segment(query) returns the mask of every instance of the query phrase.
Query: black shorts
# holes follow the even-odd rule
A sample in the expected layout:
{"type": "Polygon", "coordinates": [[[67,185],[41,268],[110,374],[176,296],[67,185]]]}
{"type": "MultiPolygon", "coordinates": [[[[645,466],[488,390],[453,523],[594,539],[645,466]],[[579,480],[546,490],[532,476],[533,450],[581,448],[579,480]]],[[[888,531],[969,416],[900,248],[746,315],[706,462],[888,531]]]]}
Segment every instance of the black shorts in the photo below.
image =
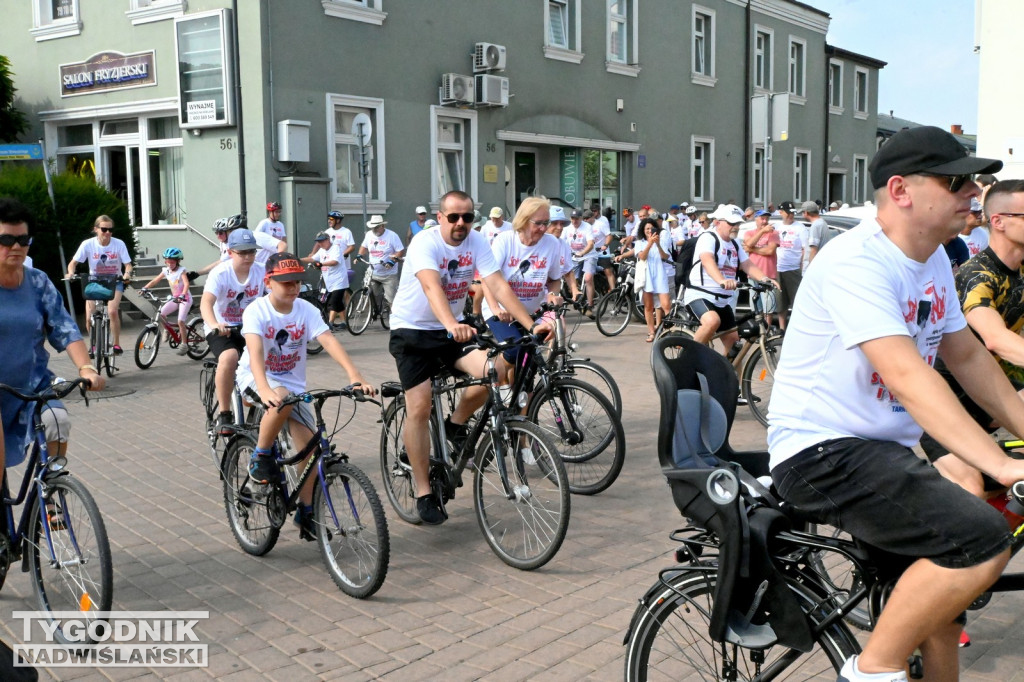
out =
{"type": "Polygon", "coordinates": [[[797,291],[802,280],[802,274],[800,269],[788,271],[782,271],[778,273],[779,290],[776,301],[776,310],[786,314],[792,307],[797,291]]]}
{"type": "Polygon", "coordinates": [[[206,338],[212,355],[217,358],[225,351],[229,349],[234,349],[241,355],[245,348],[245,340],[239,330],[233,328],[227,337],[214,332],[209,333],[206,338]]]}
{"type": "Polygon", "coordinates": [[[984,501],[944,478],[911,450],[895,442],[843,438],[823,442],[804,450],[774,468],[771,474],[780,495],[789,503],[817,520],[841,529],[869,545],[906,559],[928,558],[941,567],[957,569],[978,565],[996,556],[1009,547],[1011,538],[1007,523],[1000,513],[984,501]]]}
{"type": "Polygon", "coordinates": [[[344,312],[345,308],[345,296],[347,289],[340,289],[329,292],[326,304],[329,310],[336,313],[344,312]]]}
{"type": "Polygon", "coordinates": [[[716,312],[721,320],[718,328],[718,332],[730,330],[736,327],[735,315],[731,306],[725,305],[720,307],[715,305],[706,299],[698,299],[686,305],[698,321],[706,313],[710,311],[716,312]]]}
{"type": "Polygon", "coordinates": [[[472,350],[467,348],[472,342],[461,343],[448,338],[446,330],[429,330],[395,329],[390,333],[389,351],[395,359],[401,385],[405,389],[410,389],[434,377],[442,368],[455,369],[455,363],[472,350]]]}

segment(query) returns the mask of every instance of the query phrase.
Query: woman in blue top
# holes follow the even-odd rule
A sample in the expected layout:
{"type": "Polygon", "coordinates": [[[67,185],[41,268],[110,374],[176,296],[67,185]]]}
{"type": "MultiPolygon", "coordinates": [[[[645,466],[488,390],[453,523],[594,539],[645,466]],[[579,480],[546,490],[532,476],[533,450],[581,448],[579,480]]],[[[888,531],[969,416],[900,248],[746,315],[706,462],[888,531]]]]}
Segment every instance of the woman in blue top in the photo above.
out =
{"type": "MultiPolygon", "coordinates": [[[[63,300],[44,272],[23,266],[31,240],[28,231],[33,218],[26,207],[15,199],[0,197],[0,346],[4,353],[4,362],[0,364],[0,382],[27,392],[37,392],[49,386],[55,377],[48,367],[49,355],[43,346],[47,342],[58,351],[66,351],[79,370],[79,375],[90,380],[90,390],[101,390],[106,383],[89,363],[88,352],[75,321],[63,307],[63,300]]],[[[0,392],[0,415],[4,437],[0,444],[0,467],[22,463],[31,435],[32,407],[5,392],[0,392]]],[[[60,401],[53,401],[42,411],[49,450],[52,455],[65,454],[69,425],[67,413],[60,401]]]]}

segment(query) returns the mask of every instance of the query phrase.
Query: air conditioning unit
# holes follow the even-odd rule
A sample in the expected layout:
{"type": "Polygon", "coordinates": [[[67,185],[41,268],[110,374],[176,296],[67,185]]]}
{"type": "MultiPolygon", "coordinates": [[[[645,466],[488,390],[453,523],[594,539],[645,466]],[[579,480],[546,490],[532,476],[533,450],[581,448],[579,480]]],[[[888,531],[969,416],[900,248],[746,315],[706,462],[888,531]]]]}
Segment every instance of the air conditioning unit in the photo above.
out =
{"type": "Polygon", "coordinates": [[[480,74],[475,76],[476,103],[478,104],[504,107],[508,106],[509,94],[509,78],[487,74],[480,74]]]}
{"type": "Polygon", "coordinates": [[[442,104],[467,103],[474,103],[475,99],[474,94],[474,78],[471,76],[452,73],[446,73],[442,75],[442,79],[440,99],[442,104]]]}
{"type": "Polygon", "coordinates": [[[506,65],[506,50],[505,46],[483,42],[478,42],[475,46],[473,63],[474,73],[478,73],[499,70],[504,70],[506,65]]]}

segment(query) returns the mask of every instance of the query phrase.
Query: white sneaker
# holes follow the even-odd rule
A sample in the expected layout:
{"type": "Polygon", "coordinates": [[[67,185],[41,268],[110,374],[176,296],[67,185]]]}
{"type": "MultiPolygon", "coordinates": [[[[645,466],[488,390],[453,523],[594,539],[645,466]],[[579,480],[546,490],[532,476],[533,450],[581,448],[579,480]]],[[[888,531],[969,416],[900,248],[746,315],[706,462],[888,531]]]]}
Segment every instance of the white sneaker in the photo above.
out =
{"type": "Polygon", "coordinates": [[[189,349],[187,343],[181,343],[176,351],[178,355],[182,356],[186,355],[189,349]]]}
{"type": "Polygon", "coordinates": [[[857,660],[858,656],[853,656],[847,659],[837,679],[837,682],[908,682],[908,678],[905,671],[886,673],[863,673],[857,667],[857,660]]]}
{"type": "Polygon", "coordinates": [[[521,454],[524,464],[529,465],[536,465],[537,461],[532,449],[528,447],[523,447],[525,448],[521,448],[521,454]]]}

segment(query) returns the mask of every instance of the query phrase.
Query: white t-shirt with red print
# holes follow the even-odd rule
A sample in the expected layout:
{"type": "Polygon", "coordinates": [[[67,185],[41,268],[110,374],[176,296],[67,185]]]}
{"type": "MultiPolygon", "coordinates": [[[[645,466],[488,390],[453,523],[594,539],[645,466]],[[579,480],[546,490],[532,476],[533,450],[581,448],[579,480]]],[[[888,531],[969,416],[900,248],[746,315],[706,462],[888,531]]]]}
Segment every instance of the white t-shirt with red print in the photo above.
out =
{"type": "MultiPolygon", "coordinates": [[[[329,331],[318,309],[304,299],[295,299],[290,313],[280,313],[273,306],[269,297],[262,297],[247,308],[243,314],[243,326],[241,331],[244,336],[256,334],[262,339],[266,376],[294,393],[304,392],[306,386],[306,347],[309,340],[329,331]]],[[[240,387],[253,386],[255,382],[251,368],[251,356],[247,347],[238,363],[237,382],[240,387]]]]}
{"type": "MultiPolygon", "coordinates": [[[[265,270],[263,265],[253,263],[246,280],[242,282],[236,277],[231,260],[218,265],[208,273],[203,292],[212,294],[216,299],[213,307],[215,316],[219,324],[230,326],[237,326],[242,324],[244,310],[255,300],[263,295],[265,270]]],[[[204,325],[205,333],[209,334],[212,330],[204,325]]]]}
{"type": "Polygon", "coordinates": [[[687,280],[690,285],[686,289],[683,303],[688,304],[699,299],[705,299],[715,306],[722,307],[728,304],[734,293],[723,288],[706,273],[700,261],[701,253],[714,253],[717,238],[718,242],[717,259],[718,268],[725,279],[736,279],[739,266],[749,258],[737,240],[723,240],[713,229],[702,232],[695,245],[693,263],[687,280]],[[692,287],[698,287],[706,291],[701,291],[692,287]]]}
{"type": "Polygon", "coordinates": [[[398,272],[397,262],[390,266],[386,265],[386,261],[393,261],[396,253],[404,250],[404,246],[396,233],[386,228],[379,237],[371,230],[366,233],[360,246],[367,249],[369,260],[372,265],[374,275],[380,277],[396,276],[398,272]]]}
{"type": "Polygon", "coordinates": [[[421,270],[431,269],[438,272],[453,315],[457,320],[461,320],[465,300],[476,269],[482,278],[496,272],[499,268],[485,236],[470,229],[465,240],[459,246],[452,246],[445,242],[439,228],[420,231],[410,243],[397,292],[393,301],[390,322],[391,329],[444,330],[444,325],[439,322],[430,307],[429,302],[416,275],[421,270]]]}
{"type": "Polygon", "coordinates": [[[90,275],[120,275],[122,271],[122,266],[132,262],[125,244],[122,240],[112,237],[109,243],[105,246],[100,245],[98,237],[93,237],[82,242],[73,257],[74,261],[81,263],[88,263],[90,275]]]}
{"type": "MultiPolygon", "coordinates": [[[[538,242],[532,246],[525,246],[518,233],[508,232],[500,235],[490,246],[504,277],[508,282],[513,292],[530,313],[536,312],[544,301],[548,291],[548,280],[559,280],[563,272],[562,259],[562,242],[552,235],[544,234],[538,242]]],[[[485,298],[482,304],[482,313],[485,320],[495,315],[485,298]]]]}

